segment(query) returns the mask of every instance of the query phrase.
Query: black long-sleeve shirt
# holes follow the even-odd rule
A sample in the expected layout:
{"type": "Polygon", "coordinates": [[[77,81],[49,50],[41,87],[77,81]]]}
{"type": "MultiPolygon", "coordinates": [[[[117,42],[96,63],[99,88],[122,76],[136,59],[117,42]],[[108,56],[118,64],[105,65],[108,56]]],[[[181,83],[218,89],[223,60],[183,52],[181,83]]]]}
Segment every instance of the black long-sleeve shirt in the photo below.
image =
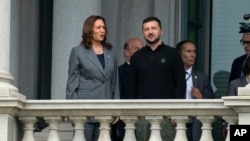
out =
{"type": "Polygon", "coordinates": [[[140,50],[135,53],[132,57],[130,62],[131,64],[128,87],[128,98],[135,99],[184,99],[185,97],[186,86],[184,66],[180,54],[173,48],[162,43],[162,44],[158,46],[156,50],[153,51],[149,46],[146,46],[140,50]]]}

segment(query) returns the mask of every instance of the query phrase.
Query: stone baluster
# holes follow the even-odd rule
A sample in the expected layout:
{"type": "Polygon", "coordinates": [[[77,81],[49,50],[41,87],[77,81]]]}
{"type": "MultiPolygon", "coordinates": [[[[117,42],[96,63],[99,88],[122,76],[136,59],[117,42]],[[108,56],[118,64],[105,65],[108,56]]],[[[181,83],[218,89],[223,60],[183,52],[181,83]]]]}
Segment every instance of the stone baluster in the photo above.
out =
{"type": "Polygon", "coordinates": [[[23,122],[24,124],[24,137],[23,135],[22,141],[35,141],[34,135],[33,132],[34,128],[34,124],[37,120],[37,118],[35,117],[19,117],[19,120],[23,122]]]}
{"type": "Polygon", "coordinates": [[[126,123],[125,130],[126,130],[125,133],[124,141],[136,141],[135,132],[135,124],[138,119],[137,116],[121,116],[120,118],[126,123]]]}
{"type": "Polygon", "coordinates": [[[176,126],[176,133],[174,141],[187,141],[186,130],[186,124],[189,120],[189,116],[171,116],[171,119],[175,121],[177,125],[176,126]]]}
{"type": "Polygon", "coordinates": [[[145,119],[149,121],[151,124],[151,132],[150,136],[149,141],[157,141],[155,140],[159,141],[163,141],[162,140],[160,132],[161,128],[160,125],[162,121],[163,117],[161,116],[146,116],[145,119]]]}
{"type": "Polygon", "coordinates": [[[202,122],[202,129],[201,127],[202,131],[202,134],[200,140],[201,141],[213,141],[212,132],[212,125],[211,125],[213,122],[215,117],[214,116],[210,116],[206,115],[204,116],[196,116],[198,117],[196,118],[202,122]]]}
{"type": "Polygon", "coordinates": [[[81,116],[71,116],[70,118],[69,116],[70,122],[71,120],[74,125],[74,134],[73,141],[87,141],[85,140],[84,131],[84,124],[87,120],[87,117],[81,116]]]}
{"type": "Polygon", "coordinates": [[[95,119],[100,122],[100,129],[99,127],[100,131],[100,134],[98,140],[99,141],[111,141],[110,134],[110,124],[112,120],[112,117],[110,116],[95,116],[95,119]]]}
{"type": "Polygon", "coordinates": [[[228,123],[227,128],[227,133],[226,140],[224,141],[230,141],[230,125],[233,125],[237,124],[238,120],[238,117],[236,116],[223,116],[223,119],[228,123]]]}
{"type": "Polygon", "coordinates": [[[60,141],[59,135],[58,131],[59,129],[58,125],[61,120],[62,122],[62,117],[54,116],[50,116],[48,117],[44,117],[44,118],[49,125],[49,136],[47,140],[48,141],[60,141]]]}

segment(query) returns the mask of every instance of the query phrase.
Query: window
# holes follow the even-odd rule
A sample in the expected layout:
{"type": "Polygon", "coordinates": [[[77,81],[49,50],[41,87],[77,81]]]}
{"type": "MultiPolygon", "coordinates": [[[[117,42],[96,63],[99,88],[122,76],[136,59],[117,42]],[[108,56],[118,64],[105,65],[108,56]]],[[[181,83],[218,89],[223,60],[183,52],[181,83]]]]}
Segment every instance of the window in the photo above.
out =
{"type": "Polygon", "coordinates": [[[184,29],[183,33],[184,35],[182,36],[183,40],[186,39],[193,41],[196,45],[197,51],[197,56],[196,60],[195,67],[201,71],[205,71],[208,66],[208,62],[210,60],[205,58],[209,58],[209,54],[210,53],[206,54],[207,53],[205,48],[210,46],[209,45],[205,45],[205,29],[206,25],[205,24],[205,20],[209,21],[209,17],[205,18],[206,13],[209,6],[205,6],[207,3],[203,0],[183,0],[182,9],[183,10],[182,14],[183,18],[182,27],[184,29]],[[207,60],[207,62],[204,61],[207,60]]]}

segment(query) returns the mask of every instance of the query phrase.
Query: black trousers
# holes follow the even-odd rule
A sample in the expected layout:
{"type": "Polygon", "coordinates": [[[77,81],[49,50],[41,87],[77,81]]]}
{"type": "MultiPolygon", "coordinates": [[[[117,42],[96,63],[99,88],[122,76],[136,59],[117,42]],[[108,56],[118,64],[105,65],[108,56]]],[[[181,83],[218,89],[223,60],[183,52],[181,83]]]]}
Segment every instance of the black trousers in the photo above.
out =
{"type": "Polygon", "coordinates": [[[114,141],[123,141],[125,134],[125,128],[124,130],[125,125],[124,121],[123,121],[119,119],[116,123],[111,125],[111,140],[114,141]]]}

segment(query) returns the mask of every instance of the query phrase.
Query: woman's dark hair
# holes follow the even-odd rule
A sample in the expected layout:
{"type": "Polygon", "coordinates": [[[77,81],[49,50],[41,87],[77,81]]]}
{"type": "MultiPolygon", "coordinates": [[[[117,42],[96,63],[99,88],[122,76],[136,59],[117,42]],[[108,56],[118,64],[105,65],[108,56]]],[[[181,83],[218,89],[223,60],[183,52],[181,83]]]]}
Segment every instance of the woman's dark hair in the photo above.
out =
{"type": "Polygon", "coordinates": [[[244,66],[243,67],[243,71],[245,75],[249,75],[250,73],[250,57],[248,57],[244,66]]]}
{"type": "Polygon", "coordinates": [[[92,44],[93,34],[93,27],[95,22],[100,19],[104,22],[105,26],[105,36],[103,41],[102,42],[103,45],[109,49],[113,48],[112,47],[112,46],[109,42],[105,41],[107,40],[107,34],[108,32],[105,20],[103,17],[96,15],[91,15],[93,16],[89,16],[85,21],[83,25],[82,34],[82,40],[80,44],[85,46],[86,48],[90,48],[92,44]]]}
{"type": "Polygon", "coordinates": [[[147,17],[147,18],[143,20],[142,26],[143,28],[143,24],[148,23],[146,22],[156,21],[158,24],[161,30],[161,27],[162,29],[161,22],[157,17],[151,16],[153,17],[147,17]]]}

